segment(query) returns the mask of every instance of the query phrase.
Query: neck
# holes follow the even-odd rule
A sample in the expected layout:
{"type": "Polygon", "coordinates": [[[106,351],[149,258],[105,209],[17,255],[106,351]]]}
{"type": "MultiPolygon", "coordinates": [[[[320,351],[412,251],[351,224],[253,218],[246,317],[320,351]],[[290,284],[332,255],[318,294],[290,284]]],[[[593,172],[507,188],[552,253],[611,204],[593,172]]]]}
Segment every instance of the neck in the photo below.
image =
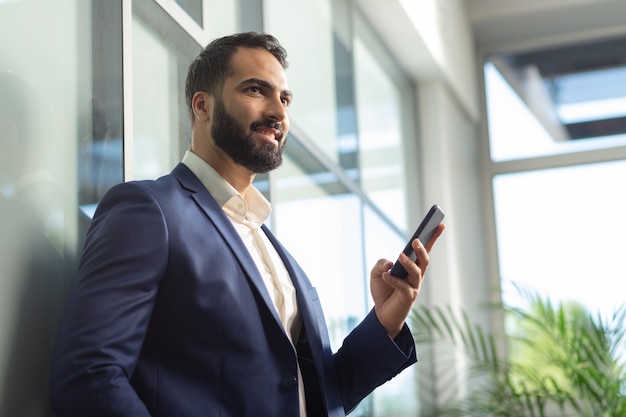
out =
{"type": "Polygon", "coordinates": [[[207,162],[219,173],[219,174],[243,196],[245,196],[246,192],[251,185],[256,175],[247,169],[235,163],[224,154],[223,158],[217,158],[217,160],[207,162]]]}
{"type": "Polygon", "coordinates": [[[226,154],[219,148],[212,146],[210,150],[204,151],[192,145],[190,150],[205,161],[242,195],[246,195],[246,192],[251,185],[255,177],[255,173],[236,163],[226,154]]]}

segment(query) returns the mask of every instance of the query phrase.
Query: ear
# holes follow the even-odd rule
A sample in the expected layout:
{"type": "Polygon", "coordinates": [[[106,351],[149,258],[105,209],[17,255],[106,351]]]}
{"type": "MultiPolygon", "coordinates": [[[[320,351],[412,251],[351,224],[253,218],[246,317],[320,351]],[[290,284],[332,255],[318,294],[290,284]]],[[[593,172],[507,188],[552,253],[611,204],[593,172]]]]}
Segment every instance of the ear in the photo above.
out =
{"type": "Polygon", "coordinates": [[[193,110],[195,119],[199,121],[208,121],[211,119],[213,112],[214,96],[206,92],[202,91],[197,91],[194,95],[192,99],[192,110],[193,110]]]}

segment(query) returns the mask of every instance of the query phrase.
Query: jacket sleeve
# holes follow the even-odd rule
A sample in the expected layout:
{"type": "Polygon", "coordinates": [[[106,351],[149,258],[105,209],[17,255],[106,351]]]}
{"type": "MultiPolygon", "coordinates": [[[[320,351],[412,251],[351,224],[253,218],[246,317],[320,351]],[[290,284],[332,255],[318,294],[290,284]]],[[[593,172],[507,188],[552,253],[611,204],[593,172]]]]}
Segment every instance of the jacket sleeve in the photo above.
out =
{"type": "Polygon", "coordinates": [[[364,398],[376,388],[391,379],[407,367],[417,362],[414,339],[406,323],[400,334],[394,339],[390,338],[380,323],[373,309],[364,319],[346,338],[341,347],[334,356],[334,363],[342,399],[346,413],[350,412],[364,398]]]}
{"type": "Polygon", "coordinates": [[[151,195],[136,183],[127,183],[116,186],[104,197],[97,210],[87,236],[83,257],[80,264],[77,281],[69,295],[65,313],[58,334],[52,361],[50,387],[52,403],[58,417],[99,416],[131,416],[135,417],[150,416],[148,411],[129,383],[146,334],[160,279],[165,268],[168,252],[168,238],[166,225],[159,204],[151,195]]]}

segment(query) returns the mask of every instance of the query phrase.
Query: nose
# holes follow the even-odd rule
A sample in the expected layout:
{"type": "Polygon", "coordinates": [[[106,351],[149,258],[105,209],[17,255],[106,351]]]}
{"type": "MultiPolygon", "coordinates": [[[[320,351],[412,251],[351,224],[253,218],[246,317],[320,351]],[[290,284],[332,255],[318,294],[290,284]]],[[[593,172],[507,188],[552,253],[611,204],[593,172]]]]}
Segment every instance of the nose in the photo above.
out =
{"type": "Polygon", "coordinates": [[[288,119],[287,107],[283,101],[282,97],[276,96],[268,99],[269,102],[266,109],[266,116],[276,122],[282,123],[284,124],[288,119]]]}

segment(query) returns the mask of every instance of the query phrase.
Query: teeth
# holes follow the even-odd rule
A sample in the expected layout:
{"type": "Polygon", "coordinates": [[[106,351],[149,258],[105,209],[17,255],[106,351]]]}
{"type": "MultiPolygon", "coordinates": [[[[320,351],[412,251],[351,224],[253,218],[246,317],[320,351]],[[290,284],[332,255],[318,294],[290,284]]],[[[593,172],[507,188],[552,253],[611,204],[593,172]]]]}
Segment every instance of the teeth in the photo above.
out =
{"type": "Polygon", "coordinates": [[[265,129],[261,128],[256,130],[258,131],[258,132],[264,135],[272,137],[275,140],[277,140],[277,136],[275,132],[274,131],[270,129],[265,129]]]}

